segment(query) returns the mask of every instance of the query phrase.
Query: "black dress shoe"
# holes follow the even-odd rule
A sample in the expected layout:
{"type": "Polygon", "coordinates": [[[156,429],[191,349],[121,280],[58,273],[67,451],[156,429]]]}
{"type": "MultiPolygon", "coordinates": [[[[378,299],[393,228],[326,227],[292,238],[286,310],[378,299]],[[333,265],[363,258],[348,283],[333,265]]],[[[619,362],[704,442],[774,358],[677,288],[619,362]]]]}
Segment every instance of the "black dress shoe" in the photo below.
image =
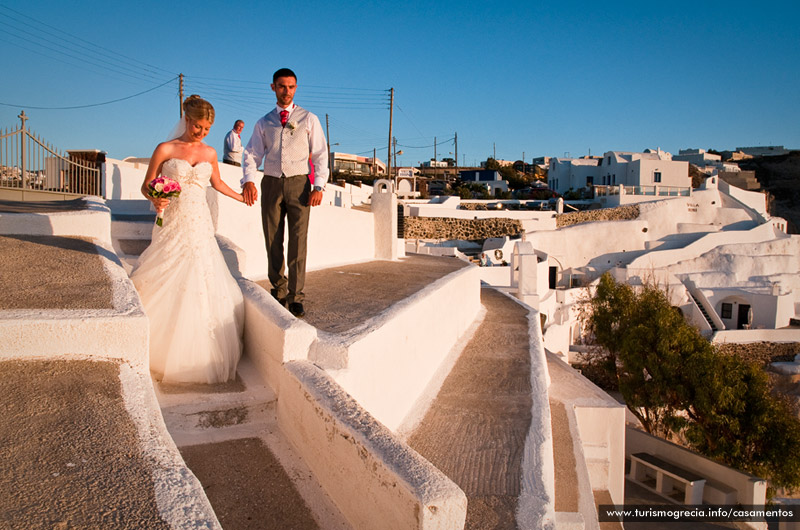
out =
{"type": "Polygon", "coordinates": [[[305,314],[304,308],[302,303],[297,302],[293,302],[288,304],[288,309],[294,316],[298,318],[302,318],[305,314]]]}

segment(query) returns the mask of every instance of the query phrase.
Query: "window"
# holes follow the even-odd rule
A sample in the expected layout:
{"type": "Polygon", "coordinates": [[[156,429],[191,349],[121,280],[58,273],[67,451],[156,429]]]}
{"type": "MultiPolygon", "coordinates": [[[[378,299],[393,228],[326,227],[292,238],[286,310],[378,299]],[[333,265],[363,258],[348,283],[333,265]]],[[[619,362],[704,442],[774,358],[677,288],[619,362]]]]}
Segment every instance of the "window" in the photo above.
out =
{"type": "Polygon", "coordinates": [[[730,303],[722,303],[721,317],[725,319],[730,319],[732,316],[732,304],[730,303]]]}
{"type": "Polygon", "coordinates": [[[660,183],[661,181],[661,176],[662,176],[660,171],[656,171],[655,173],[654,171],[654,182],[656,183],[660,183]]]}
{"type": "Polygon", "coordinates": [[[593,185],[593,176],[587,176],[586,179],[586,186],[588,187],[593,185]]]}

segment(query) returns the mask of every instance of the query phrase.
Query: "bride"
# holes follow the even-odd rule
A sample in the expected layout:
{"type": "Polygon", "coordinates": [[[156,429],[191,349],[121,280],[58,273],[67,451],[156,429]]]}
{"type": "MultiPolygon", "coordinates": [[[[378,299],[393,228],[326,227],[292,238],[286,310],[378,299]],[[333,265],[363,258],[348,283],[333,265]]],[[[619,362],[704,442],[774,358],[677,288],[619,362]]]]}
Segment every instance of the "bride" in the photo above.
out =
{"type": "Polygon", "coordinates": [[[220,179],[216,150],[202,142],[214,121],[214,110],[210,103],[193,94],[183,102],[184,116],[177,137],[157,146],[151,158],[142,187],[142,192],[154,205],[157,211],[164,211],[163,227],[154,226],[151,245],[143,252],[130,277],[139,293],[150,324],[150,368],[156,379],[166,382],[195,383],[217,383],[233,379],[241,352],[244,315],[243,298],[238,285],[228,270],[215,238],[215,233],[206,199],[206,188],[209,184],[222,194],[243,203],[242,195],[234,191],[220,179]],[[149,183],[160,174],[180,182],[181,194],[172,199],[156,198],[149,196],[149,183]]]}

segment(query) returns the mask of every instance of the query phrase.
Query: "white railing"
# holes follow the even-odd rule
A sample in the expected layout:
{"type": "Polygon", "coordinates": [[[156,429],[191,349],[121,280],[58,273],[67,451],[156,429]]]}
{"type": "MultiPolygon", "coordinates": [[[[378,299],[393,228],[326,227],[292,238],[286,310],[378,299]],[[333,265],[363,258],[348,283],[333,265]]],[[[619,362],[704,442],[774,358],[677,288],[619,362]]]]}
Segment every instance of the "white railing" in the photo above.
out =
{"type": "Polygon", "coordinates": [[[641,185],[637,186],[623,185],[616,186],[602,185],[593,186],[595,197],[605,196],[624,195],[652,196],[667,197],[691,196],[691,188],[687,187],[666,186],[658,185],[641,185]]]}

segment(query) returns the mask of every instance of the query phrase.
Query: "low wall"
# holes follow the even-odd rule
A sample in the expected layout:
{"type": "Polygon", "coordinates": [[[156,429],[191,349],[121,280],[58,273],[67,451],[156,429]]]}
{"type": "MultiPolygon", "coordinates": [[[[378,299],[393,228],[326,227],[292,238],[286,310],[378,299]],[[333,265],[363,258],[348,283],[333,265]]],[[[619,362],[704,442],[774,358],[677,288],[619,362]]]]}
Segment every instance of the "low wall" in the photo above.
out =
{"type": "Polygon", "coordinates": [[[555,474],[553,426],[549,401],[552,379],[547,367],[547,358],[541,331],[539,311],[530,309],[527,315],[530,359],[530,378],[532,402],[531,411],[531,421],[525,442],[522,465],[523,474],[516,512],[517,527],[527,529],[554,529],[558,523],[567,529],[568,514],[560,514],[560,518],[556,522],[555,501],[555,474]]]}
{"type": "Polygon", "coordinates": [[[317,335],[317,330],[305,322],[294,317],[289,313],[264,289],[252,281],[239,277],[238,281],[244,297],[245,317],[243,354],[250,357],[264,379],[276,393],[280,393],[281,376],[284,363],[292,360],[307,359],[309,350],[317,335]]]}
{"type": "Polygon", "coordinates": [[[627,425],[626,430],[626,456],[640,452],[645,452],[671,462],[676,463],[682,467],[702,476],[709,481],[725,485],[736,490],[736,503],[747,505],[764,505],[766,500],[767,481],[748,473],[742,472],[715,462],[689,450],[640,430],[627,425]]]}
{"type": "Polygon", "coordinates": [[[194,528],[212,530],[223,530],[200,482],[188,468],[164,423],[159,404],[156,398],[148,368],[143,371],[133,368],[127,364],[120,364],[120,380],[124,404],[132,421],[136,428],[143,457],[151,467],[154,494],[159,513],[170,528],[194,528]]]}
{"type": "Polygon", "coordinates": [[[95,197],[85,197],[86,208],[79,210],[36,213],[0,213],[0,234],[50,235],[87,237],[110,243],[111,239],[110,228],[111,222],[110,211],[102,199],[95,197]]]}
{"type": "Polygon", "coordinates": [[[737,343],[730,342],[722,343],[715,343],[720,353],[728,355],[734,355],[748,362],[753,362],[762,366],[766,366],[774,362],[793,362],[796,355],[800,354],[800,340],[788,342],[759,342],[737,343]]]}
{"type": "Polygon", "coordinates": [[[548,352],[548,369],[552,381],[549,394],[550,401],[564,405],[576,465],[577,484],[572,487],[578,496],[578,508],[589,528],[598,528],[593,491],[607,491],[613,504],[624,504],[625,440],[624,434],[626,408],[566,363],[548,352]]]}
{"type": "Polygon", "coordinates": [[[134,287],[121,265],[109,257],[115,255],[108,244],[95,240],[104,269],[112,284],[112,309],[60,310],[0,310],[0,335],[3,339],[0,354],[3,358],[48,358],[62,356],[77,356],[121,360],[130,363],[148,374],[149,324],[134,287]]]}
{"type": "Polygon", "coordinates": [[[629,220],[638,219],[640,212],[639,205],[624,206],[566,213],[558,215],[556,219],[557,227],[559,228],[587,222],[598,221],[608,221],[629,220]]]}
{"type": "Polygon", "coordinates": [[[453,272],[431,284],[372,319],[346,333],[334,334],[321,332],[310,350],[309,359],[330,372],[336,381],[374,416],[392,430],[396,430],[413,411],[414,407],[452,348],[471,325],[480,311],[480,283],[478,267],[466,267],[453,272]]]}
{"type": "Polygon", "coordinates": [[[405,217],[404,222],[404,239],[453,239],[470,240],[485,239],[491,237],[501,237],[507,235],[519,235],[522,231],[522,222],[517,219],[511,219],[499,217],[494,213],[495,217],[486,219],[461,219],[445,217],[405,217]]]}
{"type": "Polygon", "coordinates": [[[63,192],[38,190],[17,188],[12,188],[0,187],[0,200],[11,201],[69,201],[81,197],[81,195],[63,192]]]}
{"type": "MultiPolygon", "coordinates": [[[[362,203],[372,191],[371,187],[338,186],[329,184],[324,195],[322,204],[311,209],[308,236],[307,270],[312,270],[373,259],[375,255],[375,225],[373,215],[368,212],[350,209],[349,205],[362,203]]],[[[223,196],[210,186],[207,190],[207,199],[217,234],[230,240],[246,252],[248,258],[242,269],[243,275],[256,280],[264,279],[267,275],[267,260],[261,218],[260,197],[252,207],[223,196]]],[[[140,189],[147,167],[147,159],[138,159],[127,161],[107,159],[104,171],[106,197],[111,200],[116,210],[125,211],[125,202],[115,199],[142,201],[140,189]]],[[[238,167],[219,163],[221,179],[233,190],[241,190],[242,169],[238,167]]],[[[144,203],[144,212],[150,212],[149,204],[144,203]]]]}
{"type": "Polygon", "coordinates": [[[343,390],[330,376],[310,362],[294,361],[286,364],[278,404],[278,422],[282,430],[342,513],[355,528],[377,528],[389,530],[438,529],[462,530],[466,518],[467,498],[458,486],[376,420],[343,390]]]}

